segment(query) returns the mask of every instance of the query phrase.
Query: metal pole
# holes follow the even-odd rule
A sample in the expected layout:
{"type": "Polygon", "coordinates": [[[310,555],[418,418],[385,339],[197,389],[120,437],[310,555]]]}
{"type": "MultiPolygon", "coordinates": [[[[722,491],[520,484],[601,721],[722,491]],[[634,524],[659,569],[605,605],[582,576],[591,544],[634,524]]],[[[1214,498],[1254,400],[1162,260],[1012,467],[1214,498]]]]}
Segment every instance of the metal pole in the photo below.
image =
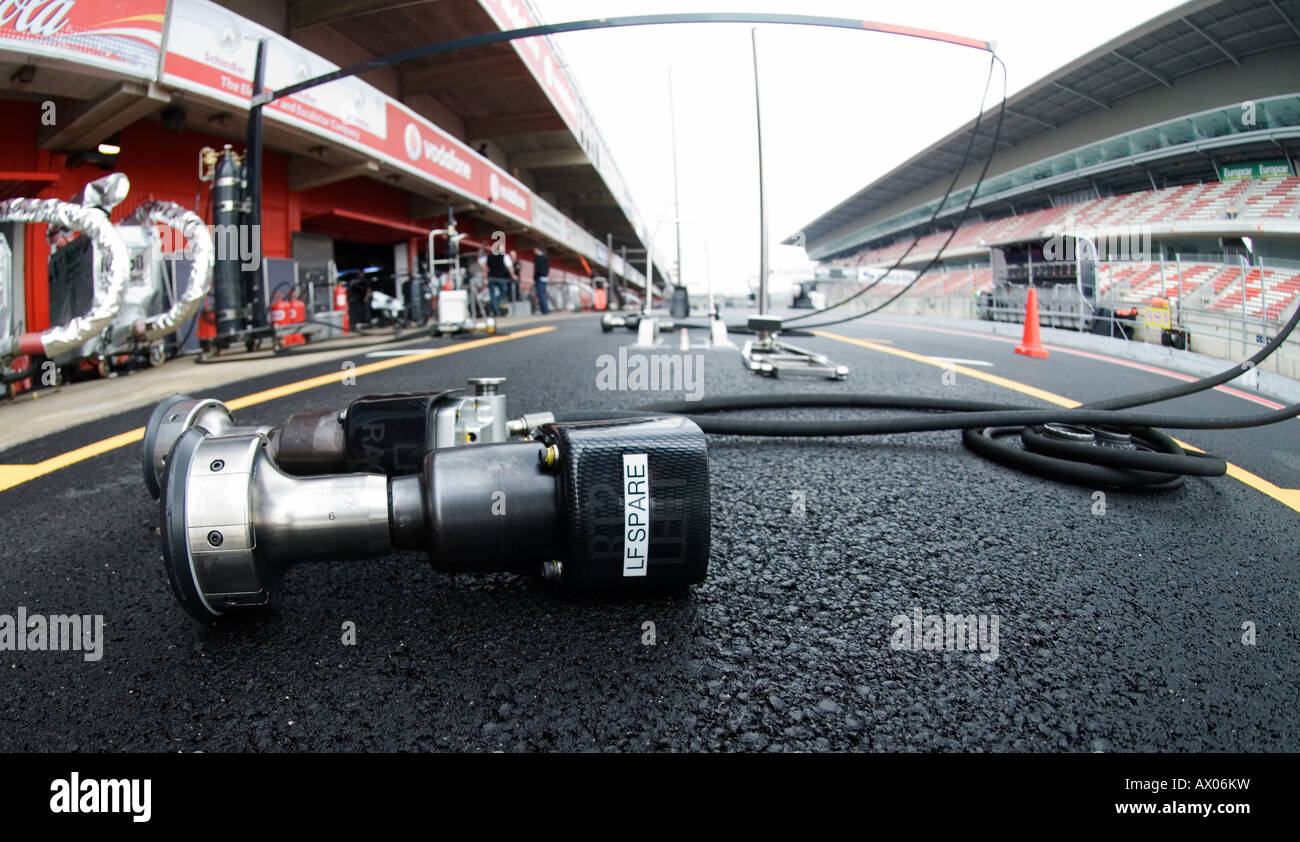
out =
{"type": "MultiPolygon", "coordinates": [[[[620,255],[622,259],[622,270],[625,274],[628,268],[627,257],[627,246],[620,246],[620,255]]],[[[620,279],[621,284],[622,279],[620,279]]]]}
{"type": "MultiPolygon", "coordinates": [[[[1181,265],[1181,253],[1176,253],[1175,257],[1176,263],[1176,282],[1178,294],[1177,304],[1178,320],[1178,327],[1181,328],[1182,324],[1181,316],[1182,314],[1185,290],[1184,289],[1183,275],[1181,265]]],[[[1184,350],[1190,350],[1188,347],[1184,350]]]]}
{"type": "Polygon", "coordinates": [[[622,296],[615,279],[614,262],[615,256],[612,243],[612,233],[607,232],[606,245],[607,275],[607,280],[608,294],[613,296],[620,309],[622,308],[622,296]]]}
{"type": "Polygon", "coordinates": [[[1168,298],[1168,290],[1165,265],[1165,259],[1162,245],[1160,256],[1161,297],[1168,298]]]}
{"type": "Polygon", "coordinates": [[[646,271],[645,294],[643,302],[642,314],[647,315],[652,308],[653,288],[654,284],[653,279],[653,232],[646,244],[646,271]]]}
{"type": "MultiPolygon", "coordinates": [[[[247,131],[244,168],[248,187],[245,196],[249,208],[245,215],[257,265],[251,272],[246,287],[246,305],[252,309],[252,326],[256,328],[267,327],[268,319],[262,277],[264,269],[260,220],[261,214],[261,196],[263,136],[263,105],[252,105],[250,109],[247,131]]],[[[266,42],[264,38],[258,42],[252,90],[254,99],[263,92],[266,57],[266,42]]]]}
{"type": "Polygon", "coordinates": [[[1246,260],[1244,255],[1239,255],[1242,276],[1241,277],[1241,292],[1242,332],[1243,356],[1248,353],[1246,337],[1247,325],[1246,295],[1247,281],[1246,260]]]}
{"type": "Polygon", "coordinates": [[[676,250],[676,261],[675,274],[678,285],[684,285],[682,272],[681,249],[681,240],[678,165],[677,158],[677,147],[675,125],[675,105],[671,67],[668,67],[668,82],[670,105],[670,123],[672,147],[673,171],[675,232],[676,250]]]}
{"type": "MultiPolygon", "coordinates": [[[[1263,256],[1257,260],[1261,276],[1260,281],[1260,288],[1261,312],[1260,316],[1261,326],[1261,335],[1267,342],[1268,336],[1268,306],[1266,280],[1265,262],[1263,256]]],[[[1276,355],[1274,353],[1275,363],[1275,370],[1279,370],[1276,355]]]]}
{"type": "Polygon", "coordinates": [[[768,310],[768,292],[769,286],[768,261],[767,221],[765,209],[761,114],[756,35],[756,28],[752,28],[751,37],[755,90],[755,108],[757,135],[759,209],[760,221],[760,255],[758,305],[760,315],[766,315],[768,310]]]}

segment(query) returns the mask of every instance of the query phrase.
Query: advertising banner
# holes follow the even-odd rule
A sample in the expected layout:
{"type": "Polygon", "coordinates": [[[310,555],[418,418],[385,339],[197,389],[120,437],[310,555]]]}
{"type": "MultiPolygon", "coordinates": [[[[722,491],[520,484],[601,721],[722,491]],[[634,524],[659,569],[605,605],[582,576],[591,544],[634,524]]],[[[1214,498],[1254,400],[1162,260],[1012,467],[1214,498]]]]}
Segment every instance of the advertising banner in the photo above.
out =
{"type": "MultiPolygon", "coordinates": [[[[271,31],[206,0],[173,0],[162,77],[163,83],[199,92],[241,108],[247,108],[252,86],[258,40],[267,40],[265,87],[278,88],[336,69],[335,65],[271,31]]],[[[370,85],[353,77],[332,82],[274,102],[267,109],[268,116],[294,123],[309,130],[371,148],[384,148],[387,132],[386,97],[370,85]]]]}
{"type": "Polygon", "coordinates": [[[151,80],[155,78],[161,45],[166,0],[0,0],[0,52],[18,53],[72,61],[151,80]]]}
{"type": "Polygon", "coordinates": [[[1285,177],[1293,175],[1290,163],[1286,160],[1274,160],[1251,163],[1235,164],[1222,164],[1220,172],[1220,179],[1224,181],[1228,180],[1246,178],[1285,177]]]}

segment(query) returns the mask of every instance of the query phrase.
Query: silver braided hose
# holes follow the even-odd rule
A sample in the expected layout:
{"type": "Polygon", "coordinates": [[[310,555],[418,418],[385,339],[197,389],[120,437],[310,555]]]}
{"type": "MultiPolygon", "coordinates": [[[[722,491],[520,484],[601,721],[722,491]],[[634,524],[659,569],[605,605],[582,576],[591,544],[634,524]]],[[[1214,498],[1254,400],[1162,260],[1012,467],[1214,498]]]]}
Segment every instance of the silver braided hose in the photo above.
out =
{"type": "Polygon", "coordinates": [[[66,229],[82,232],[93,240],[102,271],[94,286],[94,296],[90,310],[65,324],[11,338],[0,349],[0,360],[26,354],[42,354],[51,358],[75,349],[101,333],[109,324],[119,309],[128,280],[129,262],[126,246],[103,211],[55,199],[44,200],[19,198],[0,201],[0,221],[17,221],[27,223],[44,223],[66,229]]]}
{"type": "Polygon", "coordinates": [[[202,304],[211,288],[215,251],[211,234],[202,219],[195,213],[175,203],[162,201],[150,201],[141,205],[124,221],[123,225],[150,225],[154,223],[165,224],[182,234],[187,244],[186,252],[191,259],[190,271],[182,294],[167,312],[150,317],[134,330],[136,336],[151,341],[174,331],[190,319],[202,304]]]}

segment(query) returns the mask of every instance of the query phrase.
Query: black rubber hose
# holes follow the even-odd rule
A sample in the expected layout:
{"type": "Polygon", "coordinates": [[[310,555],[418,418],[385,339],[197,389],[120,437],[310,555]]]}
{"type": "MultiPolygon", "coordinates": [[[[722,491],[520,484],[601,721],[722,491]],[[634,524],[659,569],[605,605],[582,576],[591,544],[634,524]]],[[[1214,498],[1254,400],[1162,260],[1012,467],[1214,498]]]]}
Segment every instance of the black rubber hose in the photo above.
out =
{"type": "MultiPolygon", "coordinates": [[[[853,295],[831,305],[809,313],[791,317],[790,321],[796,321],[820,315],[840,307],[865,294],[882,282],[901,265],[916,247],[923,236],[921,232],[931,228],[947,203],[955,186],[965,169],[974,145],[983,117],[983,107],[993,76],[995,64],[998,60],[995,54],[990,57],[989,69],[977,114],[962,159],[953,171],[952,179],[925,225],[917,229],[917,233],[912,242],[904,252],[884,274],[853,295]]],[[[983,175],[997,150],[997,141],[1000,122],[979,180],[972,190],[972,199],[982,183],[983,175]]],[[[923,269],[903,291],[912,288],[923,273],[923,269]]],[[[1005,64],[1002,106],[1005,107],[1006,89],[1005,64]]],[[[946,242],[936,254],[936,259],[946,248],[946,242]]],[[[960,228],[961,219],[953,229],[960,228]]],[[[969,208],[969,202],[962,217],[969,208]]]]}
{"type": "Polygon", "coordinates": [[[0,373],[0,383],[8,384],[20,381],[26,379],[35,375],[37,367],[36,363],[32,362],[26,368],[19,372],[7,371],[0,373]]]}
{"type": "Polygon", "coordinates": [[[1105,409],[1120,409],[1160,402],[1207,390],[1242,376],[1247,370],[1258,366],[1281,345],[1300,323],[1300,308],[1297,308],[1288,321],[1269,342],[1245,362],[1213,375],[1195,381],[1094,402],[1087,404],[1088,408],[1105,409]]]}
{"type": "MultiPolygon", "coordinates": [[[[1184,477],[1178,473],[1154,472],[1120,468],[1075,461],[1071,459],[1059,459],[1011,446],[1000,444],[997,440],[1023,432],[1020,426],[969,429],[963,431],[963,443],[973,452],[1017,470],[1055,480],[1093,488],[1114,487],[1138,490],[1173,490],[1182,484],[1184,477]]],[[[1222,471],[1199,475],[1222,476],[1222,471]]],[[[1107,449],[1090,445],[1094,450],[1101,451],[1107,449]]],[[[1218,460],[1225,471],[1227,465],[1218,460]]],[[[1171,458],[1179,458],[1171,452],[1171,458]]],[[[1179,446],[1171,441],[1174,448],[1179,446]]]]}
{"type": "Polygon", "coordinates": [[[1021,440],[1028,450],[1060,459],[1131,469],[1158,471],[1176,471],[1180,474],[1202,476],[1218,476],[1223,474],[1220,460],[1193,453],[1187,453],[1172,439],[1160,431],[1148,428],[1132,428],[1126,431],[1136,439],[1142,439],[1137,449],[1103,446],[1090,443],[1065,441],[1045,433],[1042,427],[1031,426],[1020,429],[1021,440]]]}
{"type": "Polygon", "coordinates": [[[1193,429],[1235,429],[1273,424],[1300,415],[1300,404],[1256,415],[1200,418],[1092,408],[1035,408],[971,400],[858,394],[778,394],[715,397],[698,401],[659,402],[636,411],[688,415],[705,433],[750,436],[808,437],[887,434],[962,429],[964,443],[971,451],[1013,468],[1060,481],[1091,487],[1116,487],[1143,490],[1168,490],[1178,487],[1186,476],[1223,476],[1228,463],[1217,457],[1187,453],[1174,440],[1154,427],[1193,429]],[[719,418],[709,412],[827,407],[922,410],[918,413],[873,418],[816,420],[719,418]],[[1053,422],[1100,428],[1106,436],[1127,435],[1135,442],[1132,448],[1063,441],[1045,433],[1037,426],[1053,422]],[[1001,443],[1001,439],[1019,433],[1023,447],[1001,443]]]}
{"type": "Polygon", "coordinates": [[[976,418],[991,420],[1001,418],[1078,421],[1077,410],[1032,410],[978,401],[851,395],[737,397],[716,399],[700,410],[768,408],[790,408],[795,398],[801,408],[847,407],[864,408],[952,409],[951,417],[929,415],[807,422],[726,418],[689,414],[682,404],[657,404],[641,410],[599,410],[556,414],[559,421],[586,421],[664,413],[685,414],[707,434],[788,437],[867,435],[961,429],[964,443],[973,452],[1021,471],[1056,480],[1094,488],[1115,487],[1142,490],[1172,490],[1182,484],[1184,475],[1221,476],[1226,472],[1226,462],[1215,457],[1187,454],[1176,442],[1159,431],[1139,426],[1115,425],[1122,413],[1087,413],[1105,419],[1110,430],[1125,432],[1153,448],[1145,451],[1060,442],[1036,432],[1036,428],[1017,425],[967,427],[976,418]],[[1027,438],[1025,449],[1002,444],[999,440],[1018,433],[1027,438]]]}
{"type": "Polygon", "coordinates": [[[794,394],[726,396],[692,401],[662,402],[639,408],[643,411],[688,415],[707,432],[738,435],[813,436],[863,435],[962,429],[977,427],[1042,424],[1054,422],[1119,427],[1166,427],[1178,429],[1235,429],[1268,425],[1300,416],[1300,403],[1256,415],[1194,417],[1126,411],[1060,407],[1032,408],[1006,404],[937,398],[860,394],[794,394]],[[898,415],[875,419],[839,419],[812,421],[762,420],[709,417],[698,413],[762,409],[821,408],[827,407],[949,410],[948,415],[898,415]]]}
{"type": "MultiPolygon", "coordinates": [[[[1003,68],[1003,91],[991,143],[990,152],[973,187],[966,203],[948,236],[926,265],[919,271],[913,279],[886,300],[868,309],[852,315],[829,321],[800,325],[808,330],[846,323],[880,311],[912,289],[928,271],[937,264],[965,221],[983,183],[996,152],[1002,129],[1006,108],[1006,66],[995,54],[991,59],[1003,68]]],[[[863,295],[885,279],[892,270],[898,267],[919,242],[920,232],[908,249],[885,274],[860,291],[823,310],[795,317],[789,321],[800,321],[843,305],[863,295]]],[[[954,175],[954,179],[931,218],[930,226],[946,203],[958,176],[965,167],[966,156],[954,175]]],[[[978,131],[979,121],[978,116],[971,134],[971,144],[978,131]]],[[[989,82],[992,77],[992,63],[990,67],[989,82]]],[[[988,81],[984,90],[987,97],[988,81]]]]}

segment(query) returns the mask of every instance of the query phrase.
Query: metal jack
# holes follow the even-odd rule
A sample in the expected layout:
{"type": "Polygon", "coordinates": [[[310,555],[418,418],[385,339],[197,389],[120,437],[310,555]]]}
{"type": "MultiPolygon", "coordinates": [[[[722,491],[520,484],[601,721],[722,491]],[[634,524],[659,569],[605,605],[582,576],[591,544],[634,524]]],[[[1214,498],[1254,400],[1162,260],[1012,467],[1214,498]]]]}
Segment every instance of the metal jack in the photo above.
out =
{"type": "Polygon", "coordinates": [[[643,315],[637,326],[637,340],[634,347],[645,348],[652,348],[659,344],[658,338],[661,326],[657,317],[643,315]]]}
{"type": "Polygon", "coordinates": [[[742,357],[749,370],[771,377],[794,376],[818,376],[842,381],[848,375],[848,367],[832,363],[828,357],[780,341],[778,337],[782,319],[771,316],[750,316],[747,326],[757,334],[757,339],[747,340],[742,350],[742,357]]]}

